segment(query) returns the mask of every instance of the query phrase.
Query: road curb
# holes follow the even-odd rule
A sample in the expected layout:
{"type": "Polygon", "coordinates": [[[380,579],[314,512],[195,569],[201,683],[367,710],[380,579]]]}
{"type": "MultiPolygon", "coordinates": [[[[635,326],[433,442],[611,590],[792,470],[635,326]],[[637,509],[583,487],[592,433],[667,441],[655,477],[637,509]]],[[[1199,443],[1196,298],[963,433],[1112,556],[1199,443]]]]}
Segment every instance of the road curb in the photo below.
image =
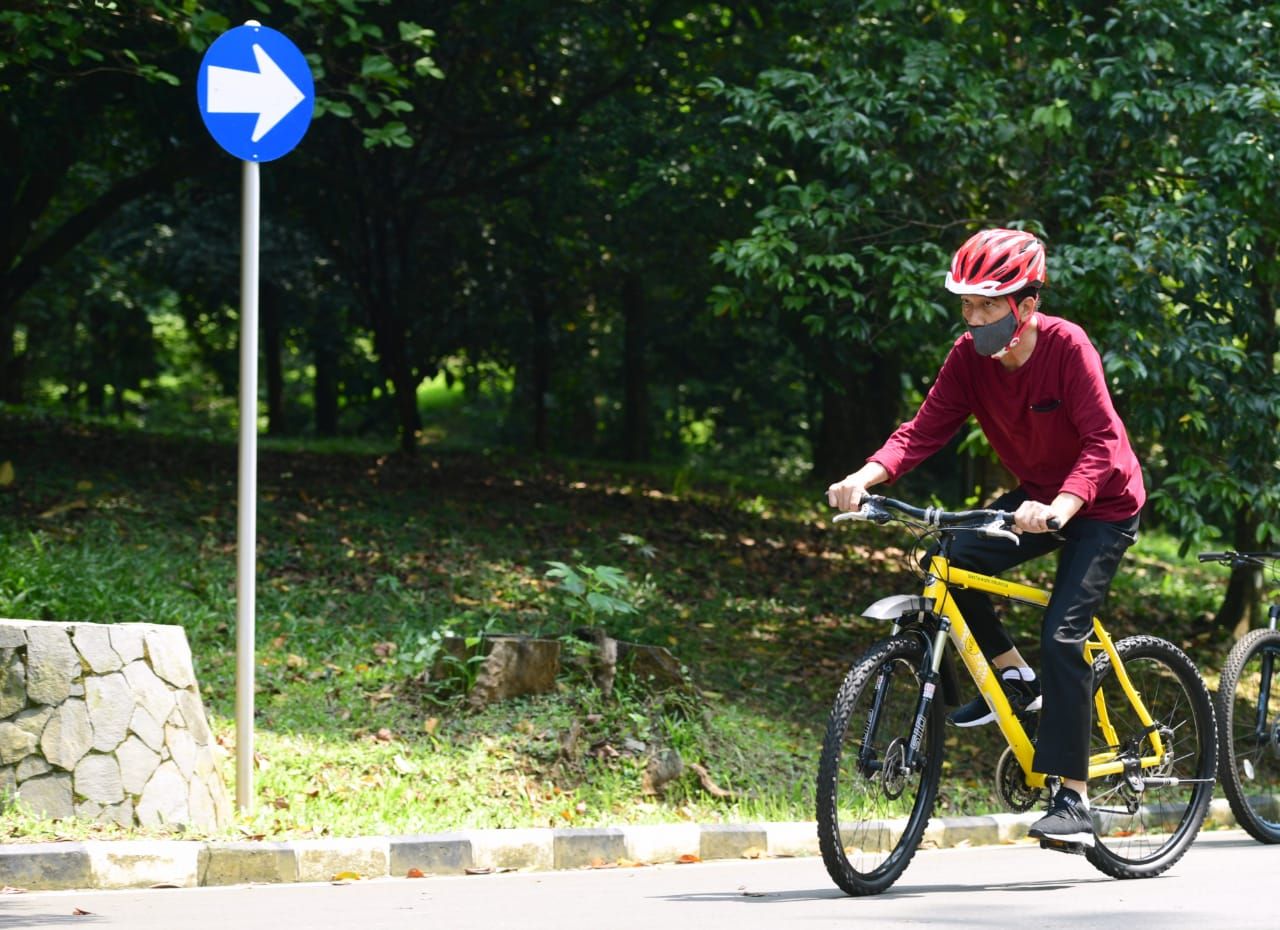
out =
{"type": "MultiPolygon", "coordinates": [[[[480,830],[417,836],[312,839],[272,842],[228,841],[105,840],[0,845],[0,885],[35,890],[62,890],[216,886],[237,884],[307,882],[524,870],[559,870],[645,863],[815,855],[819,854],[816,827],[813,822],[773,822],[749,824],[675,824],[591,828],[480,830]]],[[[932,819],[921,844],[930,848],[1007,844],[1023,840],[1039,812],[932,819]]],[[[1225,799],[1214,799],[1205,825],[1230,828],[1236,824],[1225,799]]]]}

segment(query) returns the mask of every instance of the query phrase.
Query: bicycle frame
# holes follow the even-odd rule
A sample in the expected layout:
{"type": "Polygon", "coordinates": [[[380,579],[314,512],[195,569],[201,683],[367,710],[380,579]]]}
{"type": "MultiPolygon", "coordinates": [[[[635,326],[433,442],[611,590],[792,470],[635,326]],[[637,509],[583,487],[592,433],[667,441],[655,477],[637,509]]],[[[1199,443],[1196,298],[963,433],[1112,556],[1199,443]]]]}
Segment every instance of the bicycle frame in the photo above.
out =
{"type": "MultiPolygon", "coordinates": [[[[935,604],[935,613],[942,620],[932,651],[932,678],[936,681],[939,676],[947,639],[952,642],[979,691],[995,714],[995,721],[1018,759],[1029,787],[1043,788],[1047,776],[1032,769],[1034,749],[1023,725],[1013,711],[992,667],[983,654],[948,589],[955,587],[985,592],[1014,601],[1043,608],[1049,603],[1049,594],[1041,589],[954,567],[942,555],[933,555],[922,597],[935,604]]],[[[1164,762],[1165,750],[1158,728],[1128,676],[1110,636],[1095,616],[1092,636],[1086,643],[1083,661],[1091,663],[1102,653],[1109,655],[1115,676],[1141,723],[1147,729],[1153,754],[1138,759],[1142,770],[1158,766],[1164,762]]],[[[1126,764],[1115,756],[1121,746],[1100,690],[1095,697],[1094,722],[1108,745],[1110,751],[1090,756],[1088,775],[1090,779],[1124,773],[1126,764]]]]}

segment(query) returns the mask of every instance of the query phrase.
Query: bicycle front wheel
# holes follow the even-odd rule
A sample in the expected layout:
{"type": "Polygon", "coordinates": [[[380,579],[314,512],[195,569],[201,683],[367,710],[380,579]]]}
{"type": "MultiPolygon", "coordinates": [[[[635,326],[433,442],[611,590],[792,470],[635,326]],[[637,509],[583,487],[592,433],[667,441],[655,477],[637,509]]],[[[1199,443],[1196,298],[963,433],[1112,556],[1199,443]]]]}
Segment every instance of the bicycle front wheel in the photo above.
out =
{"type": "Polygon", "coordinates": [[[1257,840],[1270,844],[1280,843],[1280,630],[1254,629],[1240,639],[1231,650],[1222,672],[1218,692],[1218,718],[1221,729],[1219,769],[1224,792],[1238,824],[1257,840]]]}
{"type": "Polygon", "coordinates": [[[1115,643],[1126,673],[1151,716],[1165,753],[1161,765],[1140,770],[1138,761],[1156,754],[1149,729],[1139,720],[1118,681],[1108,655],[1102,655],[1094,663],[1094,686],[1101,693],[1117,739],[1114,744],[1101,736],[1095,723],[1094,755],[1109,754],[1127,763],[1127,771],[1090,782],[1090,801],[1096,832],[1096,845],[1087,851],[1088,859],[1103,872],[1117,878],[1153,877],[1162,873],[1179,860],[1200,830],[1212,796],[1216,762],[1215,717],[1209,693],[1194,664],[1181,650],[1163,639],[1138,635],[1115,643]]]}
{"type": "Polygon", "coordinates": [[[820,849],[829,874],[842,891],[857,896],[880,893],[892,885],[907,867],[919,844],[935,803],[943,754],[942,701],[933,701],[925,718],[917,757],[911,758],[910,745],[916,712],[924,685],[924,646],[916,638],[899,636],[876,645],[852,667],[839,689],[828,724],[820,760],[817,788],[817,817],[820,849]]]}

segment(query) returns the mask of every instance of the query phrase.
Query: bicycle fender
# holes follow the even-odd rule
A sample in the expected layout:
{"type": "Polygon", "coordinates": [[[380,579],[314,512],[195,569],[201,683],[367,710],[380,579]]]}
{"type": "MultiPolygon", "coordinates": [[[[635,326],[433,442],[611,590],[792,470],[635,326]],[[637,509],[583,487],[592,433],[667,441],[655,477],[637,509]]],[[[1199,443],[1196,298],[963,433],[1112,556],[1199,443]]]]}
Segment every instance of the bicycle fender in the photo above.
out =
{"type": "Polygon", "coordinates": [[[894,595],[876,601],[863,611],[861,615],[869,619],[886,620],[896,620],[905,615],[923,612],[933,612],[933,600],[919,595],[894,595]]]}
{"type": "MultiPolygon", "coordinates": [[[[903,617],[923,612],[931,613],[934,605],[932,599],[917,595],[894,595],[876,601],[863,611],[862,616],[870,619],[896,621],[903,617]]],[[[941,681],[944,703],[951,707],[958,706],[960,690],[958,675],[950,655],[945,655],[941,667],[941,681]]],[[[933,649],[932,641],[927,637],[921,637],[927,653],[933,649]]]]}

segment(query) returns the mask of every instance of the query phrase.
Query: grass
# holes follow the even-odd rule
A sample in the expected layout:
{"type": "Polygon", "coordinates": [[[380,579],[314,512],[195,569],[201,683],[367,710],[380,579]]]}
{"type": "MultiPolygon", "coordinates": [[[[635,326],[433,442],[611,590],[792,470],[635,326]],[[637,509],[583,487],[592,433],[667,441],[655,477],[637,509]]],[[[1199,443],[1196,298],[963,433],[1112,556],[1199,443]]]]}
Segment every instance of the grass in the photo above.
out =
{"type": "MultiPolygon", "coordinates": [[[[902,568],[904,535],[893,530],[832,528],[816,488],[657,469],[425,449],[412,461],[382,450],[322,451],[264,443],[259,462],[255,804],[226,833],[267,837],[439,832],[463,828],[812,819],[815,765],[830,700],[849,662],[885,631],[856,614],[875,597],[914,589],[902,568]],[[625,573],[617,598],[635,609],[590,617],[621,638],[668,647],[687,670],[698,696],[653,691],[626,678],[608,701],[582,672],[566,671],[555,692],[468,712],[459,696],[421,683],[438,635],[495,630],[562,636],[583,620],[583,605],[546,574],[552,560],[584,570],[606,565],[625,573]],[[655,795],[642,789],[646,761],[664,747],[703,767],[715,793],[690,769],[655,795]]],[[[15,481],[0,490],[0,615],[36,619],[176,623],[186,628],[230,788],[234,781],[235,447],[195,439],[0,416],[0,461],[12,462],[15,481]]],[[[1231,644],[1205,624],[1224,588],[1225,574],[1176,557],[1176,542],[1154,531],[1143,536],[1114,587],[1107,621],[1115,634],[1151,630],[1182,644],[1201,665],[1215,670],[1231,644]]],[[[995,810],[991,782],[998,748],[951,732],[939,814],[995,810]]],[[[0,840],[143,833],[78,822],[42,823],[11,806],[0,815],[0,840]]],[[[1031,611],[1015,610],[1007,619],[1026,638],[1039,622],[1031,611]]],[[[1031,579],[1048,581],[1051,562],[1028,567],[1031,579]]]]}

